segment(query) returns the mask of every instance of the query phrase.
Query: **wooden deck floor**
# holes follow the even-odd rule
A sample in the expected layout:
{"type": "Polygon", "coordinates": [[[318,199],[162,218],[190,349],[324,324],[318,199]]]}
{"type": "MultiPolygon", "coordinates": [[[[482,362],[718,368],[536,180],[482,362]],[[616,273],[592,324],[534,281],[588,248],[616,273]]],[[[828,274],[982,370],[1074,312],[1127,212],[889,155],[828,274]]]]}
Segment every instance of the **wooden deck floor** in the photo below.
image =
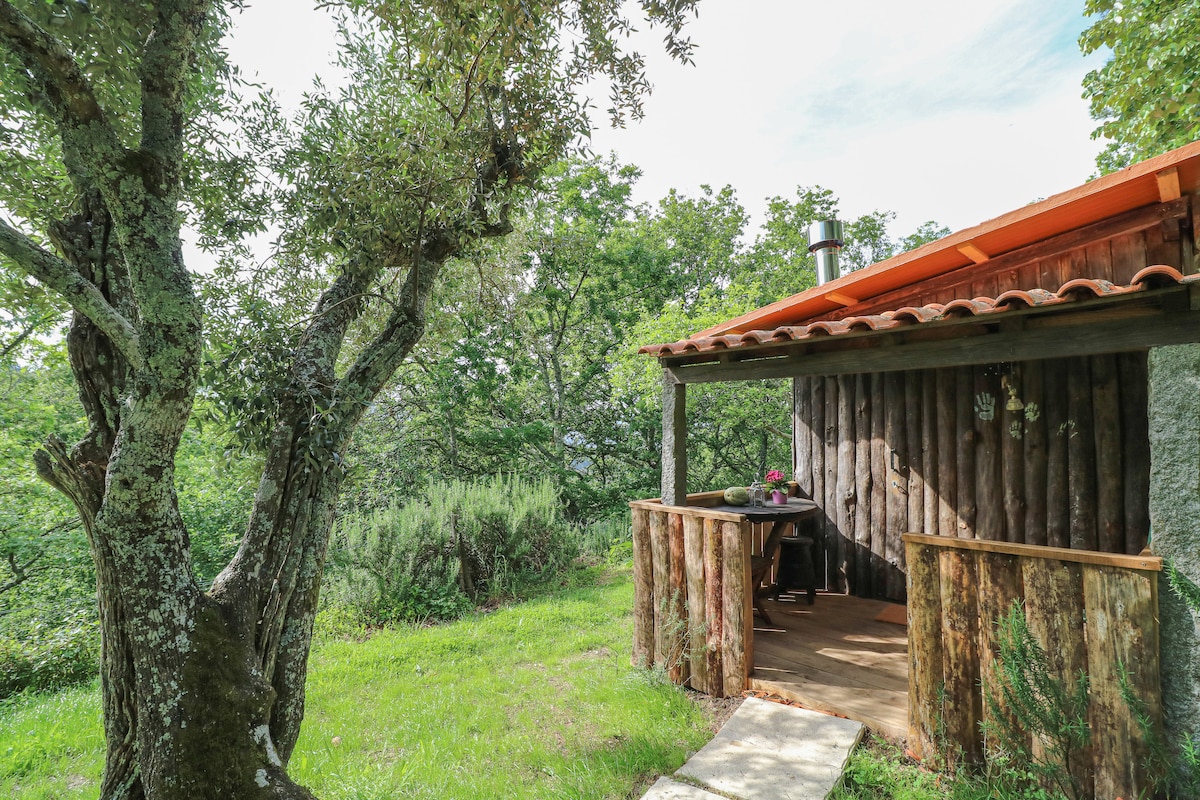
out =
{"type": "Polygon", "coordinates": [[[811,607],[800,594],[783,596],[779,602],[767,601],[767,609],[774,625],[769,626],[756,615],[753,642],[754,664],[750,688],[783,696],[809,708],[834,713],[866,723],[870,728],[891,737],[906,737],[908,728],[908,671],[907,630],[904,625],[877,621],[875,616],[892,604],[841,595],[819,594],[811,607]]]}

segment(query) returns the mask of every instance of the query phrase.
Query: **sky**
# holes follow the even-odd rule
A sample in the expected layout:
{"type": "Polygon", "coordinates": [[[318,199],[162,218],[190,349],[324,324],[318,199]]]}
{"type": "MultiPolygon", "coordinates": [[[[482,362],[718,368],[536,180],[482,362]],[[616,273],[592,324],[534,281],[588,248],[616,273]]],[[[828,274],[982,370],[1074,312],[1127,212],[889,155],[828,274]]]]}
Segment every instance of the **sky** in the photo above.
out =
{"type": "MultiPolygon", "coordinates": [[[[611,131],[601,110],[590,147],[642,168],[634,199],[654,203],[672,188],[693,197],[703,184],[733,187],[756,227],[771,196],[793,197],[798,186],[822,185],[840,198],[840,216],[847,220],[875,210],[895,212],[893,236],[904,236],[929,219],[958,231],[1082,183],[1094,173],[1094,158],[1102,144],[1089,138],[1094,125],[1081,94],[1082,76],[1102,63],[1101,54],[1084,59],[1075,41],[1086,26],[1082,0],[842,0],[838,4],[804,0],[702,0],[690,34],[697,46],[692,67],[673,62],[659,51],[660,34],[642,30],[633,42],[647,54],[653,94],[646,103],[646,119],[611,131]]],[[[295,103],[334,49],[327,18],[295,0],[253,0],[240,18],[229,50],[245,71],[277,89],[285,104],[295,103]]]]}

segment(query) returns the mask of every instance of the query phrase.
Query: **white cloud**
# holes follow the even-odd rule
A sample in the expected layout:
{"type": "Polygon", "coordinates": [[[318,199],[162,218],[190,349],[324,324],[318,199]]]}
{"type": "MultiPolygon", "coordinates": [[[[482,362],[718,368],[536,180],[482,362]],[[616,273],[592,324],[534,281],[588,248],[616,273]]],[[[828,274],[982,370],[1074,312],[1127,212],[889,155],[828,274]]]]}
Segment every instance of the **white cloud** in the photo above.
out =
{"type": "MultiPolygon", "coordinates": [[[[597,130],[592,145],[600,152],[613,149],[646,172],[637,196],[654,201],[672,187],[693,194],[701,183],[733,185],[752,214],[761,214],[766,196],[791,195],[797,185],[821,184],[841,198],[843,217],[877,209],[897,211],[897,233],[906,233],[929,218],[960,229],[1087,180],[1098,145],[1088,138],[1093,125],[1080,94],[1080,80],[1090,67],[1073,42],[1086,23],[1075,8],[1037,2],[971,3],[925,0],[905,3],[845,2],[837,5],[757,0],[753,2],[703,2],[692,36],[699,44],[695,68],[680,67],[659,56],[650,58],[655,94],[647,105],[647,120],[622,131],[597,130]]],[[[657,37],[648,34],[637,44],[655,48],[657,37]]]]}
{"type": "MultiPolygon", "coordinates": [[[[1001,2],[844,0],[838,4],[791,0],[703,0],[690,34],[699,45],[695,67],[681,66],[660,53],[660,34],[644,29],[634,41],[647,55],[655,93],[646,104],[647,118],[622,131],[597,130],[592,145],[600,153],[616,149],[621,159],[644,169],[637,198],[657,202],[671,187],[693,195],[702,183],[733,186],[752,215],[761,215],[767,196],[792,194],[797,185],[819,184],[835,191],[846,218],[877,209],[897,212],[896,233],[905,233],[931,218],[958,230],[1087,180],[1099,145],[1088,138],[1093,126],[1079,92],[1082,77],[1097,61],[1081,58],[1074,40],[1086,24],[1076,4],[1027,0],[1001,2]]],[[[237,17],[231,52],[244,69],[278,90],[285,104],[293,108],[318,72],[328,75],[335,37],[328,16],[299,3],[261,0],[237,17]]]]}

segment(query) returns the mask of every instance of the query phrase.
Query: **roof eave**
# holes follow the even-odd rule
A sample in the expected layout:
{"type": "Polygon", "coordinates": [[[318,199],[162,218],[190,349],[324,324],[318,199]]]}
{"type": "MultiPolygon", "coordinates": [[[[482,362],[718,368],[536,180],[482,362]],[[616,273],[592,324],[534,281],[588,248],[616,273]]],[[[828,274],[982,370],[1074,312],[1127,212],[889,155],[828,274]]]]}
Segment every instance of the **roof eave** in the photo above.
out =
{"type": "Polygon", "coordinates": [[[1007,253],[1041,240],[1128,211],[1200,191],[1200,140],[1003,215],[902,254],[693,334],[694,339],[773,328],[810,319],[857,302],[1007,253]]]}

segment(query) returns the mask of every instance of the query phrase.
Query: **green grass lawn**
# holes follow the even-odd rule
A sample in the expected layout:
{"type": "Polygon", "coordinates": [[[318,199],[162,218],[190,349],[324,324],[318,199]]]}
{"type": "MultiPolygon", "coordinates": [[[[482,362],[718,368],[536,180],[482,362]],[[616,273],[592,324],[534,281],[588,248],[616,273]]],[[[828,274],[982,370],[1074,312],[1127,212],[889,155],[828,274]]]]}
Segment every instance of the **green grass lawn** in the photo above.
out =
{"type": "MultiPolygon", "coordinates": [[[[630,666],[632,584],[627,570],[603,575],[591,571],[578,586],[448,625],[381,630],[362,641],[324,640],[313,652],[308,683],[308,713],[289,771],[323,798],[637,798],[654,775],[672,772],[713,734],[712,718],[682,691],[630,666]]],[[[48,695],[21,698],[0,707],[0,798],[91,798],[96,794],[103,756],[98,690],[94,686],[48,695]]]]}

